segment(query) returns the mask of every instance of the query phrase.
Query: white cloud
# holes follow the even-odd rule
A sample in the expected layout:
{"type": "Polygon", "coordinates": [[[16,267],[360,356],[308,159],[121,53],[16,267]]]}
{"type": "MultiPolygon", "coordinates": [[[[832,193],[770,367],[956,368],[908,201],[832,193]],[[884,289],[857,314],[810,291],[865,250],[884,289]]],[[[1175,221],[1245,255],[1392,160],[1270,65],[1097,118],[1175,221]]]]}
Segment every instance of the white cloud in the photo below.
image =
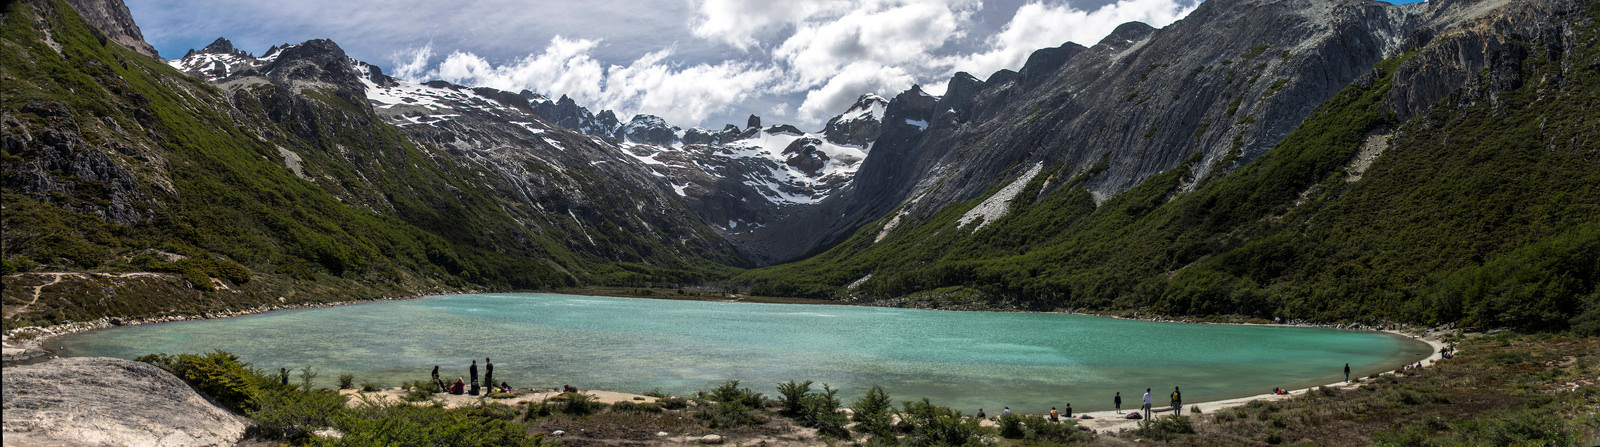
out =
{"type": "Polygon", "coordinates": [[[947,41],[962,36],[962,24],[972,12],[961,4],[946,4],[938,2],[916,2],[901,4],[889,3],[864,5],[835,20],[804,23],[774,51],[774,56],[786,63],[794,79],[794,85],[807,88],[826,83],[846,65],[868,63],[886,67],[893,66],[923,71],[933,58],[928,57],[930,52],[943,46],[947,41]]]}
{"type": "Polygon", "coordinates": [[[764,89],[776,76],[776,70],[745,63],[725,62],[716,65],[700,64],[682,68],[674,68],[662,62],[670,56],[670,49],[648,54],[625,67],[613,66],[606,71],[600,108],[611,109],[621,113],[646,113],[661,116],[671,123],[693,126],[702,122],[713,113],[726,111],[764,89]]]}
{"type": "Polygon", "coordinates": [[[864,62],[846,66],[819,88],[808,91],[804,101],[798,109],[799,118],[808,122],[824,121],[843,111],[854,103],[862,93],[878,93],[889,92],[886,97],[893,97],[894,93],[908,89],[916,79],[901,68],[864,62]]]}
{"type": "Polygon", "coordinates": [[[463,85],[488,87],[510,91],[531,90],[553,97],[566,95],[595,112],[605,109],[614,110],[623,121],[639,113],[661,116],[671,123],[683,125],[697,125],[714,113],[723,112],[761,92],[777,78],[777,69],[754,64],[727,61],[716,64],[699,64],[679,68],[670,63],[671,49],[648,53],[627,65],[613,65],[604,68],[591,54],[600,42],[591,40],[563,38],[557,35],[543,53],[529,55],[507,64],[496,65],[473,53],[456,51],[447,56],[434,71],[426,72],[444,80],[463,85]]]}
{"type": "Polygon", "coordinates": [[[457,51],[452,53],[438,66],[437,75],[443,80],[470,86],[482,86],[511,91],[529,89],[552,96],[567,95],[582,104],[592,104],[601,98],[604,71],[600,63],[590,56],[590,52],[598,45],[599,41],[584,39],[567,39],[561,36],[555,36],[541,54],[532,54],[508,64],[496,66],[473,53],[457,51]]]}
{"type": "Polygon", "coordinates": [[[702,0],[696,8],[697,14],[690,24],[692,35],[706,39],[721,42],[742,50],[746,50],[759,45],[763,37],[772,38],[784,27],[808,20],[817,15],[830,11],[850,10],[850,1],[827,0],[754,1],[748,0],[702,0]]]}
{"type": "Polygon", "coordinates": [[[1091,11],[1078,10],[1068,5],[1047,5],[1039,3],[1029,3],[1018,9],[1013,18],[1000,33],[989,39],[989,48],[985,51],[956,57],[952,65],[958,70],[966,71],[982,78],[1000,69],[1019,69],[1034,50],[1058,46],[1065,42],[1074,42],[1087,47],[1092,46],[1118,26],[1129,21],[1139,21],[1158,28],[1163,27],[1185,16],[1199,5],[1197,0],[1122,0],[1091,11]]]}
{"type": "Polygon", "coordinates": [[[976,0],[803,0],[776,2],[736,0],[688,0],[693,15],[681,30],[691,36],[685,51],[680,52],[674,36],[664,36],[665,45],[554,36],[547,47],[516,59],[493,61],[469,50],[453,50],[430,70],[434,44],[392,53],[395,76],[412,80],[434,77],[460,84],[514,91],[526,88],[555,98],[565,94],[592,110],[612,109],[623,119],[637,113],[656,114],[679,126],[700,126],[709,119],[727,119],[770,107],[767,114],[793,118],[801,127],[816,127],[867,92],[891,97],[919,82],[931,94],[941,94],[949,77],[957,70],[983,77],[1001,68],[1018,69],[1033,51],[1071,41],[1090,46],[1124,22],[1140,21],[1160,28],[1190,13],[1199,0],[1120,0],[1091,10],[1033,0],[1014,11],[988,9],[976,0]],[[1010,18],[994,35],[966,37],[985,26],[977,18],[982,14],[1003,20],[1009,12],[1010,18]],[[736,56],[709,52],[704,45],[729,46],[742,50],[736,56]],[[625,59],[617,61],[618,50],[648,51],[625,59]]]}
{"type": "Polygon", "coordinates": [[[391,57],[394,67],[392,75],[397,78],[415,82],[427,81],[437,76],[437,72],[428,68],[430,60],[433,56],[432,41],[423,47],[406,49],[394,52],[391,57]]]}

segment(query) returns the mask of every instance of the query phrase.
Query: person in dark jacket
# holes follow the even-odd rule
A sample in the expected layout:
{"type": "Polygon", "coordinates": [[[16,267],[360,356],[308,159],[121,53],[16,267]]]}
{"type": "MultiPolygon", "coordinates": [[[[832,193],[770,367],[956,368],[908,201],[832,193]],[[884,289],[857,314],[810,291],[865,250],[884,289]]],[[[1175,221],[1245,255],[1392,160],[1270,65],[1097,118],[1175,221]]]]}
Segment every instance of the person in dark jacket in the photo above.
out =
{"type": "Polygon", "coordinates": [[[1117,414],[1122,414],[1121,410],[1122,400],[1121,395],[1120,397],[1120,392],[1116,392],[1114,399],[1114,403],[1116,410],[1117,414]]]}
{"type": "Polygon", "coordinates": [[[484,381],[487,387],[493,388],[497,385],[493,379],[494,369],[493,363],[492,365],[490,358],[486,357],[485,362],[485,368],[484,381]]]}

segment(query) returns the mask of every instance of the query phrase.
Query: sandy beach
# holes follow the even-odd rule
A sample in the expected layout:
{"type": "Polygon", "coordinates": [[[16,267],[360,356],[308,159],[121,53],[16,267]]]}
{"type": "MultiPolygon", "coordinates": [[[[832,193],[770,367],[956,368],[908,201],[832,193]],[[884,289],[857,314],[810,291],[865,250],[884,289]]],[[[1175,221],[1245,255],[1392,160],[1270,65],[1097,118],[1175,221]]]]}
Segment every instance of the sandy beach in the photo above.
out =
{"type": "MultiPolygon", "coordinates": [[[[553,389],[513,389],[512,393],[517,397],[509,398],[490,398],[483,395],[476,396],[465,394],[458,395],[445,393],[437,393],[432,396],[447,408],[453,408],[476,405],[480,403],[499,403],[515,406],[530,402],[541,402],[563,393],[553,389]]],[[[395,386],[374,392],[365,392],[358,390],[341,390],[340,393],[350,397],[349,405],[361,405],[365,400],[380,402],[405,402],[402,398],[407,392],[395,386]]],[[[620,392],[593,390],[579,390],[580,393],[593,396],[598,403],[611,404],[626,401],[642,403],[652,403],[658,400],[654,397],[620,392]]]]}
{"type": "MultiPolygon", "coordinates": [[[[1124,396],[1124,411],[1120,413],[1116,411],[1098,411],[1082,413],[1094,419],[1079,419],[1080,425],[1098,432],[1112,432],[1137,428],[1139,420],[1125,418],[1127,413],[1138,411],[1142,403],[1142,394],[1124,396]]],[[[1317,387],[1289,390],[1287,394],[1273,394],[1269,392],[1258,395],[1215,401],[1190,403],[1184,403],[1184,412],[1191,412],[1190,408],[1198,408],[1205,413],[1241,406],[1257,400],[1266,401],[1284,400],[1296,396],[1302,395],[1317,387]]],[[[1386,332],[1419,340],[1432,346],[1431,354],[1419,361],[1425,369],[1441,358],[1440,352],[1446,345],[1441,339],[1443,332],[1431,332],[1421,337],[1417,337],[1391,330],[1386,332]]],[[[1153,390],[1152,418],[1172,417],[1171,405],[1160,405],[1166,401],[1170,391],[1153,390]]],[[[1352,377],[1352,382],[1335,382],[1320,386],[1336,389],[1356,388],[1362,386],[1364,378],[1352,377]]]]}

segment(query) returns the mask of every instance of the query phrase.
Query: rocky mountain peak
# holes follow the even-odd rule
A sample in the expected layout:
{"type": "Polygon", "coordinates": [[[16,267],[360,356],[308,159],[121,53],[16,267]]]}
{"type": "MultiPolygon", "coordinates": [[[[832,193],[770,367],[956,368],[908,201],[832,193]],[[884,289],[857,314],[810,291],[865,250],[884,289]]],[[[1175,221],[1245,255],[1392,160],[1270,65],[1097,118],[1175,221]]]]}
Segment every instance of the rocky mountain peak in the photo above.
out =
{"type": "Polygon", "coordinates": [[[249,56],[243,51],[236,49],[232,43],[226,38],[220,37],[199,51],[197,53],[249,56]]]}
{"type": "MultiPolygon", "coordinates": [[[[1019,71],[1021,82],[1024,86],[1034,86],[1042,83],[1074,56],[1087,49],[1081,45],[1071,42],[1067,42],[1057,47],[1040,49],[1033,52],[1019,71]]],[[[1127,31],[1125,35],[1130,36],[1137,34],[1135,31],[1127,31]]]]}
{"type": "MultiPolygon", "coordinates": [[[[654,144],[668,146],[677,142],[680,128],[669,124],[661,117],[653,115],[640,114],[634,116],[627,125],[623,126],[624,136],[627,141],[645,144],[654,144]]],[[[609,109],[601,113],[610,113],[609,109]]]]}
{"type": "Polygon", "coordinates": [[[826,125],[823,132],[828,141],[837,144],[866,147],[876,140],[881,130],[881,120],[890,101],[871,93],[863,95],[845,112],[830,119],[826,125]]]}
{"type": "Polygon", "coordinates": [[[752,114],[747,120],[746,129],[760,128],[762,124],[761,119],[758,115],[752,114]]]}
{"type": "Polygon", "coordinates": [[[357,73],[353,69],[353,60],[333,41],[325,39],[313,39],[300,44],[282,47],[262,70],[271,81],[283,85],[287,85],[297,81],[326,83],[351,89],[357,93],[364,90],[357,73]]]}

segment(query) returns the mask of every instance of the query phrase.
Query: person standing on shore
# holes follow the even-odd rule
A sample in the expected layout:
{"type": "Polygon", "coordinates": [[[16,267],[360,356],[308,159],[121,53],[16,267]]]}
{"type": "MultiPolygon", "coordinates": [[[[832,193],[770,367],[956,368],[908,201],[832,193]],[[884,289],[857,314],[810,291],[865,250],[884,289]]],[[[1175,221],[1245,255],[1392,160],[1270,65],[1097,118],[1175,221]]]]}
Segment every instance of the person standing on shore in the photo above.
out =
{"type": "Polygon", "coordinates": [[[468,394],[477,396],[479,388],[478,371],[478,366],[474,358],[469,368],[470,390],[468,394]]]}
{"type": "Polygon", "coordinates": [[[1171,403],[1174,415],[1175,416],[1181,416],[1181,394],[1178,387],[1176,385],[1171,395],[1171,403]]]}
{"type": "Polygon", "coordinates": [[[1152,403],[1152,396],[1151,389],[1148,387],[1143,397],[1143,404],[1141,408],[1144,420],[1150,420],[1152,403]]]}
{"type": "Polygon", "coordinates": [[[493,363],[492,365],[490,358],[486,357],[485,362],[485,368],[484,381],[487,387],[493,388],[497,385],[493,379],[494,369],[493,363]]]}
{"type": "Polygon", "coordinates": [[[1122,400],[1120,396],[1120,392],[1116,392],[1114,399],[1114,403],[1116,410],[1116,414],[1122,414],[1121,410],[1122,400]]]}
{"type": "Polygon", "coordinates": [[[1346,363],[1344,367],[1345,382],[1348,383],[1349,381],[1350,372],[1350,368],[1348,363],[1346,363]]]}
{"type": "Polygon", "coordinates": [[[280,368],[279,374],[280,378],[280,383],[283,385],[288,385],[288,380],[289,374],[286,368],[280,368]]]}

